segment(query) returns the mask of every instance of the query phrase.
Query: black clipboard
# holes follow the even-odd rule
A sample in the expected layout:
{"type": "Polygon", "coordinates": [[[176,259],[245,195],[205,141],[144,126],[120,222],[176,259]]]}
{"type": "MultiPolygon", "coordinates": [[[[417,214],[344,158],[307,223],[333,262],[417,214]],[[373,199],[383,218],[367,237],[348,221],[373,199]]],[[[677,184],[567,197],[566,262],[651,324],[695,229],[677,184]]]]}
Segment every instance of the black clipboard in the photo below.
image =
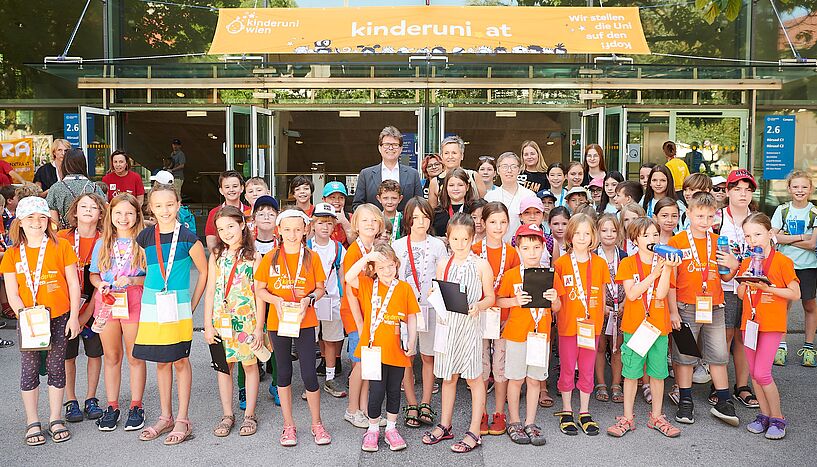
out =
{"type": "Polygon", "coordinates": [[[217,336],[215,336],[216,342],[212,344],[209,344],[209,348],[211,356],[211,367],[217,371],[226,374],[230,374],[229,366],[226,359],[226,351],[221,339],[217,336]]]}
{"type": "Polygon", "coordinates": [[[672,330],[671,334],[674,343],[680,353],[691,356],[702,358],[702,356],[697,342],[688,323],[682,322],[680,330],[672,330]]]}
{"type": "Polygon", "coordinates": [[[772,285],[770,280],[766,277],[762,276],[738,276],[734,279],[740,284],[745,282],[749,282],[764,283],[768,285],[772,285]]]}
{"type": "Polygon", "coordinates": [[[434,282],[436,282],[444,299],[445,306],[448,311],[463,314],[468,314],[469,307],[466,293],[461,291],[459,283],[437,280],[435,278],[434,282]]]}
{"type": "Polygon", "coordinates": [[[525,308],[547,308],[551,307],[551,302],[543,297],[543,293],[552,288],[553,288],[554,274],[553,269],[549,268],[525,268],[522,288],[526,293],[532,297],[532,301],[525,308]]]}

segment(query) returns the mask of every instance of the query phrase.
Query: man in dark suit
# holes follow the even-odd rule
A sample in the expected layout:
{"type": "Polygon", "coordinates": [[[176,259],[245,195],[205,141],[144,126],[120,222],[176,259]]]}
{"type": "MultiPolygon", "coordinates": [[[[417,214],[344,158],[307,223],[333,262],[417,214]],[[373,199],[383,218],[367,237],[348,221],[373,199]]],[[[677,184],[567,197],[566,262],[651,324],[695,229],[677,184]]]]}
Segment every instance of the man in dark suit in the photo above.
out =
{"type": "Polygon", "coordinates": [[[353,202],[353,210],[363,203],[370,203],[382,208],[376,198],[378,187],[384,179],[396,180],[400,185],[403,198],[398,207],[399,212],[403,210],[408,199],[417,196],[422,196],[423,192],[418,170],[411,167],[399,164],[399,158],[402,151],[403,137],[400,131],[391,125],[381,130],[378,141],[378,148],[382,159],[382,163],[362,169],[358,177],[353,202]]]}

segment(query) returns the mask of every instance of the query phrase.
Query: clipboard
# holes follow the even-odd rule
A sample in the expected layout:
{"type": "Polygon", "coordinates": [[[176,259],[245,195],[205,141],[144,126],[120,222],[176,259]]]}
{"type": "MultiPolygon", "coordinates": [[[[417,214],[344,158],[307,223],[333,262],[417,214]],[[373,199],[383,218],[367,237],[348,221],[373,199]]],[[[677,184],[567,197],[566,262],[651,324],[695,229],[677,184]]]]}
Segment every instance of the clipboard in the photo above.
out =
{"type": "Polygon", "coordinates": [[[544,292],[553,288],[554,272],[552,268],[525,268],[524,273],[523,290],[532,297],[532,301],[525,308],[551,308],[551,302],[543,297],[544,292]]]}
{"type": "Polygon", "coordinates": [[[226,351],[221,339],[216,335],[216,342],[212,344],[209,344],[209,348],[211,356],[211,367],[217,371],[226,374],[230,374],[229,366],[226,359],[226,351]]]}
{"type": "Polygon", "coordinates": [[[694,336],[688,323],[682,322],[680,330],[672,330],[671,335],[674,342],[679,352],[686,355],[702,358],[702,355],[694,336]]]}
{"type": "Polygon", "coordinates": [[[461,291],[461,284],[452,282],[438,280],[434,279],[438,286],[444,301],[446,309],[451,312],[463,314],[468,314],[468,307],[467,296],[465,292],[461,291]]]}
{"type": "Polygon", "coordinates": [[[740,284],[745,282],[749,282],[764,283],[768,285],[772,285],[771,281],[767,277],[763,276],[738,276],[734,279],[740,284]]]}

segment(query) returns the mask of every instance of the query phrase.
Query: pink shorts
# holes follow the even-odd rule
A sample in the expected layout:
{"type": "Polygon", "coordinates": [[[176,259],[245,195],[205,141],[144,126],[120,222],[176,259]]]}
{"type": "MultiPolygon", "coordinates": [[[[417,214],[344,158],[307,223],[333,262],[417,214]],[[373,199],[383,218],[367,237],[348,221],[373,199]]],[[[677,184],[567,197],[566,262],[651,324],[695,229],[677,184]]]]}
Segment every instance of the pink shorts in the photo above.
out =
{"type": "MultiPolygon", "coordinates": [[[[141,300],[144,288],[141,286],[130,286],[126,288],[127,294],[129,317],[126,319],[119,319],[120,323],[127,324],[138,324],[140,320],[141,300]]],[[[94,294],[95,300],[95,307],[94,316],[96,317],[102,308],[102,295],[98,292],[94,294]]],[[[118,318],[109,318],[113,320],[118,318]]]]}

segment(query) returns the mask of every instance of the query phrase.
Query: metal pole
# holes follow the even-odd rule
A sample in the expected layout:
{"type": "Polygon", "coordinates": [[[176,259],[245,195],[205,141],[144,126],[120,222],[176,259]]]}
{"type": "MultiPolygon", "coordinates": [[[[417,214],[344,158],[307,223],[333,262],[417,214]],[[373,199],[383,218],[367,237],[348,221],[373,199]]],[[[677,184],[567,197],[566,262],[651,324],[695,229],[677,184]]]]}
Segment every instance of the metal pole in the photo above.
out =
{"type": "Polygon", "coordinates": [[[103,59],[107,61],[110,57],[110,48],[109,37],[110,33],[109,29],[110,27],[110,23],[108,7],[108,0],[101,0],[102,6],[103,35],[103,59]]]}
{"type": "Polygon", "coordinates": [[[74,28],[70,36],[62,54],[61,53],[60,57],[66,57],[71,46],[74,40],[79,28],[82,21],[83,20],[89,6],[91,0],[86,0],[86,3],[80,16],[74,27],[74,28]]]}

